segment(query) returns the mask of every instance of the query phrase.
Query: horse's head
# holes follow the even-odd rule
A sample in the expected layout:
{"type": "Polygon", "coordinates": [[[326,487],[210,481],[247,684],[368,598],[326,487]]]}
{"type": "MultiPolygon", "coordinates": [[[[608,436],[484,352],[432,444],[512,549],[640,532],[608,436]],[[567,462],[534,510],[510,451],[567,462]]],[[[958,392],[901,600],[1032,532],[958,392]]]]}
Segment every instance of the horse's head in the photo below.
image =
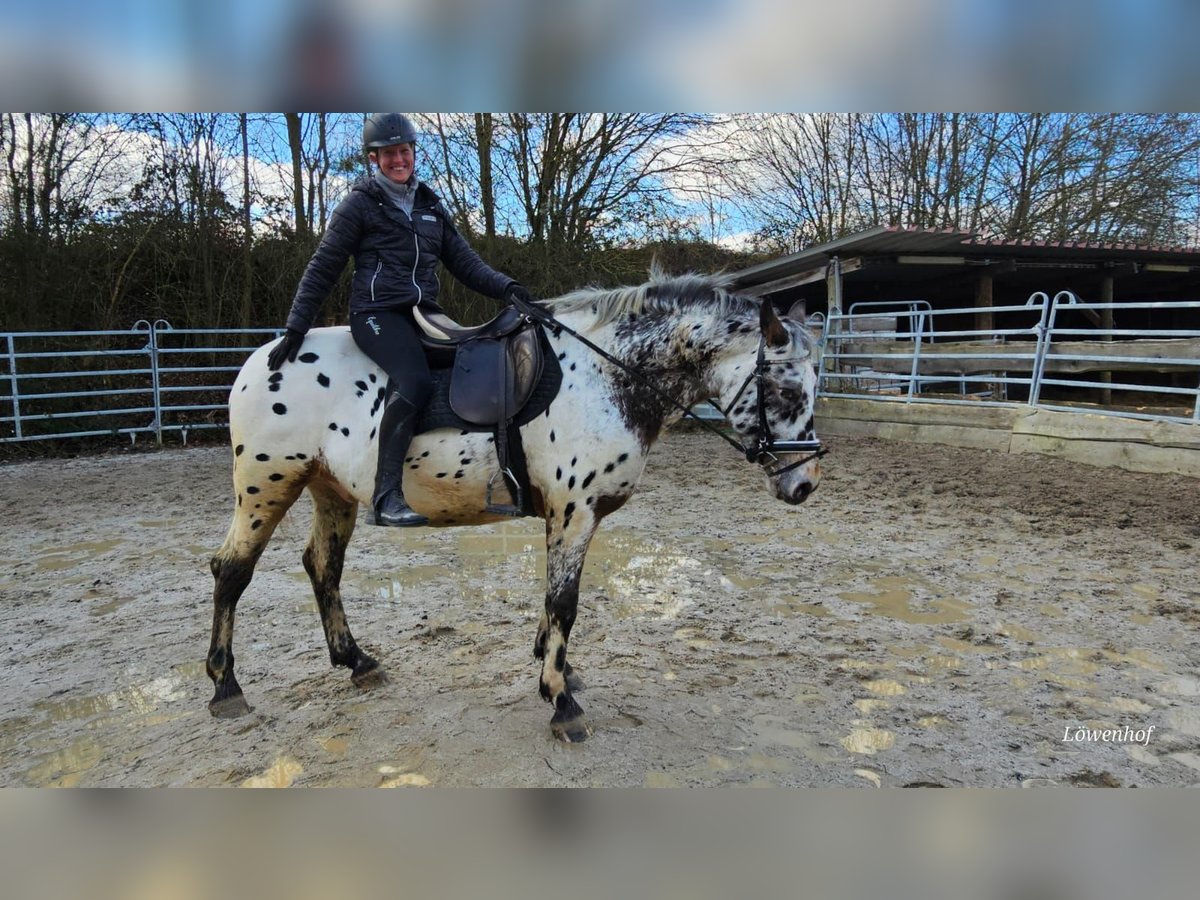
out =
{"type": "Polygon", "coordinates": [[[735,364],[729,390],[731,395],[721,398],[732,428],[750,444],[760,448],[759,462],[763,464],[768,482],[776,497],[790,504],[802,503],[820,483],[820,464],[814,452],[819,448],[814,429],[814,409],[817,377],[814,367],[814,340],[804,327],[802,318],[778,317],[769,301],[763,301],[759,318],[759,340],[753,357],[741,354],[735,364]],[[789,444],[808,442],[809,449],[792,449],[789,444]]]}

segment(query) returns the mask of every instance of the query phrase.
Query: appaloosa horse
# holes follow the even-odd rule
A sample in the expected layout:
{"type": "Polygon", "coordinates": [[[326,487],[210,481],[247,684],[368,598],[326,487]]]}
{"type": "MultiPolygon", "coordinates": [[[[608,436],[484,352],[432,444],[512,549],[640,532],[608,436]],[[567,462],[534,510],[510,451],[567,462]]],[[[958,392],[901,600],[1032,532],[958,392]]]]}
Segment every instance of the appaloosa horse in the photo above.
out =
{"type": "MultiPolygon", "coordinates": [[[[581,572],[590,541],[600,521],[628,501],[642,473],[650,449],[663,427],[681,416],[667,397],[689,406],[709,398],[719,399],[736,434],[782,452],[763,455],[768,485],[776,497],[792,505],[805,500],[820,480],[815,448],[813,340],[798,321],[778,316],[769,304],[729,294],[717,278],[690,275],[671,279],[654,274],[647,285],[613,290],[580,290],[544,304],[559,321],[649,379],[643,382],[564,332],[546,334],[563,373],[560,391],[544,413],[521,427],[534,510],[547,524],[546,600],[533,649],[541,663],[539,693],[554,706],[552,729],[561,740],[582,740],[589,732],[568,684],[567,644],[576,615],[581,572]]],[[[353,682],[365,687],[384,677],[378,662],[359,648],[347,625],[339,590],[345,552],[361,504],[369,504],[377,456],[376,431],[387,376],[356,348],[346,327],[310,331],[297,362],[272,373],[266,365],[270,344],[254,352],[233,384],[230,401],[235,509],[226,539],[210,563],[215,578],[213,630],[206,668],[217,689],[209,705],[214,715],[238,715],[249,710],[235,676],[232,643],[235,608],[274,529],[305,487],[315,502],[311,536],[302,558],[318,603],[332,664],[351,668],[353,682]]],[[[403,483],[405,496],[433,527],[480,524],[501,518],[484,512],[486,485],[498,467],[495,445],[489,433],[441,429],[414,438],[403,483]]]]}

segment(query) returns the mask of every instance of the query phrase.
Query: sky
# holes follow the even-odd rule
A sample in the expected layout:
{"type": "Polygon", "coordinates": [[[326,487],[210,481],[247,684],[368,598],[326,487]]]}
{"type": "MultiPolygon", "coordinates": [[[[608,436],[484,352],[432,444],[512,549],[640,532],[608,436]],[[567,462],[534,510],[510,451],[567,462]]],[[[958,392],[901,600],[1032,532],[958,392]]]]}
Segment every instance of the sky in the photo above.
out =
{"type": "Polygon", "coordinates": [[[466,0],[70,0],[0,0],[0,94],[6,109],[213,110],[396,108],[665,111],[670,110],[997,110],[1080,109],[1112,111],[1200,108],[1200,57],[1187,46],[1200,21],[1200,5],[1181,0],[847,0],[835,4],[785,0],[466,0]]]}

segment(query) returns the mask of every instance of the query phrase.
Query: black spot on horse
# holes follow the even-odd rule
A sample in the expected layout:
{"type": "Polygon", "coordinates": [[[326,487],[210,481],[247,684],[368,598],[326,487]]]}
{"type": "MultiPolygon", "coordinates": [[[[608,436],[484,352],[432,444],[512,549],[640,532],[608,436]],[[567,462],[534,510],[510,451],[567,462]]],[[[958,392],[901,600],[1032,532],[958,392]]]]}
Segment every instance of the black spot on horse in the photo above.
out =
{"type": "Polygon", "coordinates": [[[285,476],[281,473],[273,473],[269,476],[269,480],[276,482],[283,480],[285,476]]]}
{"type": "Polygon", "coordinates": [[[552,443],[556,441],[556,436],[554,430],[551,430],[549,437],[550,441],[552,443]]]}
{"type": "Polygon", "coordinates": [[[279,371],[275,371],[268,379],[268,382],[273,384],[281,381],[283,377],[283,373],[279,371]]]}
{"type": "Polygon", "coordinates": [[[617,461],[618,464],[625,462],[628,458],[629,455],[627,453],[623,453],[618,456],[617,461]]]}
{"type": "Polygon", "coordinates": [[[377,428],[373,427],[369,435],[369,440],[373,440],[374,439],[377,432],[377,428]]]}
{"type": "Polygon", "coordinates": [[[295,460],[296,457],[293,455],[287,455],[286,457],[285,455],[285,460],[291,461],[295,460]]]}
{"type": "Polygon", "coordinates": [[[472,463],[473,459],[471,458],[462,458],[460,462],[461,465],[466,466],[472,463]]]}
{"type": "Polygon", "coordinates": [[[590,484],[593,480],[596,474],[596,470],[592,470],[584,479],[581,484],[581,488],[586,489],[590,484]]]}
{"type": "Polygon", "coordinates": [[[438,472],[435,477],[441,479],[439,478],[444,478],[449,473],[445,472],[438,472]]]}
{"type": "Polygon", "coordinates": [[[577,460],[578,458],[577,456],[572,458],[570,465],[573,467],[577,464],[577,460]]]}
{"type": "Polygon", "coordinates": [[[349,431],[348,427],[341,427],[341,432],[343,435],[348,437],[350,432],[349,431]]]}
{"type": "Polygon", "coordinates": [[[285,415],[287,412],[287,408],[285,404],[279,403],[275,403],[272,407],[272,411],[278,415],[285,415]]]}
{"type": "Polygon", "coordinates": [[[558,359],[561,361],[565,359],[566,355],[567,355],[565,351],[558,354],[558,359]]]}
{"type": "Polygon", "coordinates": [[[576,504],[573,501],[568,503],[564,511],[564,521],[568,523],[576,508],[576,504]]]}
{"type": "Polygon", "coordinates": [[[271,392],[276,392],[280,390],[280,385],[276,383],[277,384],[270,384],[268,390],[271,392]]]}
{"type": "Polygon", "coordinates": [[[242,495],[239,493],[237,496],[237,505],[240,507],[242,504],[242,495]]]}
{"type": "Polygon", "coordinates": [[[429,456],[431,451],[427,450],[421,454],[421,458],[425,458],[429,456]]]}
{"type": "Polygon", "coordinates": [[[251,524],[251,529],[255,530],[262,526],[262,519],[254,519],[251,524]]]}
{"type": "Polygon", "coordinates": [[[464,477],[464,471],[460,469],[455,473],[454,478],[458,479],[464,477]]]}
{"type": "Polygon", "coordinates": [[[322,373],[318,373],[317,377],[317,381],[319,385],[325,388],[329,387],[331,383],[329,377],[322,373]]]}
{"type": "Polygon", "coordinates": [[[361,380],[355,381],[355,385],[361,392],[365,392],[369,389],[367,383],[361,380]]]}
{"type": "Polygon", "coordinates": [[[569,367],[570,371],[575,371],[577,366],[577,364],[573,362],[569,367]]]}
{"type": "Polygon", "coordinates": [[[562,477],[562,470],[559,466],[556,471],[556,480],[561,481],[562,477]]]}
{"type": "Polygon", "coordinates": [[[256,460],[262,462],[269,461],[270,459],[269,455],[265,453],[260,453],[255,456],[256,460]]]}
{"type": "Polygon", "coordinates": [[[554,663],[555,669],[559,672],[564,672],[565,666],[566,646],[560,644],[556,652],[554,663]]]}
{"type": "Polygon", "coordinates": [[[304,460],[308,458],[307,457],[306,454],[302,453],[296,453],[296,458],[300,460],[304,460]]]}
{"type": "Polygon", "coordinates": [[[605,474],[611,473],[615,468],[615,463],[611,462],[605,466],[604,471],[605,474]]]}
{"type": "Polygon", "coordinates": [[[338,426],[337,426],[336,422],[331,422],[328,427],[329,427],[329,430],[336,431],[338,430],[338,426]]]}
{"type": "Polygon", "coordinates": [[[568,484],[568,488],[569,490],[574,488],[576,481],[576,476],[572,475],[569,479],[568,484]]]}
{"type": "Polygon", "coordinates": [[[235,447],[235,456],[240,456],[244,450],[244,445],[240,444],[235,447]]]}
{"type": "Polygon", "coordinates": [[[246,493],[253,495],[259,493],[260,489],[256,486],[248,486],[246,489],[246,493]]]}
{"type": "Polygon", "coordinates": [[[318,354],[312,352],[308,352],[300,355],[298,358],[300,362],[307,363],[315,363],[319,358],[318,354]]]}

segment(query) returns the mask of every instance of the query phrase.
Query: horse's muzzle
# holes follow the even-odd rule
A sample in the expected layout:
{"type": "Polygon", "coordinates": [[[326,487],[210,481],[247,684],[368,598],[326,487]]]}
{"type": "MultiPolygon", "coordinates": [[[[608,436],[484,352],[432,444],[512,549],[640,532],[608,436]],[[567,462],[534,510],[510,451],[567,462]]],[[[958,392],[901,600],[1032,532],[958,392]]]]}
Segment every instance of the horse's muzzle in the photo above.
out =
{"type": "Polygon", "coordinates": [[[797,505],[804,502],[816,489],[820,480],[820,466],[818,460],[812,460],[801,467],[777,478],[771,480],[776,497],[791,505],[797,505]]]}

